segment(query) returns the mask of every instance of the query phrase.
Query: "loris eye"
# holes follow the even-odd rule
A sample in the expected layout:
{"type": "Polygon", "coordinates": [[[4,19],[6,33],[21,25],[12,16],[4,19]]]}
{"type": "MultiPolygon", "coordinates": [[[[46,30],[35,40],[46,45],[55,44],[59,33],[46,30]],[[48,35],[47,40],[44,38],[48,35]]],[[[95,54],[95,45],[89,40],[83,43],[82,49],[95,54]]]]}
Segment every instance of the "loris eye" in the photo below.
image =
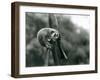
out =
{"type": "Polygon", "coordinates": [[[59,36],[59,34],[55,33],[54,32],[51,36],[53,37],[51,38],[58,38],[59,36]]]}
{"type": "Polygon", "coordinates": [[[55,31],[51,31],[51,34],[55,33],[53,32],[55,31]]]}
{"type": "Polygon", "coordinates": [[[54,37],[57,38],[58,38],[58,34],[54,34],[54,37]]]}

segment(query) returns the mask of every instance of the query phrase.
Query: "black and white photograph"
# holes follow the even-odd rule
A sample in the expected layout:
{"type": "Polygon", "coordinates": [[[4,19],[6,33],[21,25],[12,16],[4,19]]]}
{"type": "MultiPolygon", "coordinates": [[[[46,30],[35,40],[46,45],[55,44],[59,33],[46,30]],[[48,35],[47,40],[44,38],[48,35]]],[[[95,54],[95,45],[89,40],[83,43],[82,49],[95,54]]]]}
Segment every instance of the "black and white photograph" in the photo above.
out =
{"type": "Polygon", "coordinates": [[[89,64],[90,58],[90,54],[89,43],[90,43],[89,39],[90,31],[90,27],[89,23],[90,17],[89,15],[79,14],[70,14],[48,13],[40,13],[26,12],[26,32],[26,67],[43,66],[52,66],[69,65],[74,65],[89,64]]]}

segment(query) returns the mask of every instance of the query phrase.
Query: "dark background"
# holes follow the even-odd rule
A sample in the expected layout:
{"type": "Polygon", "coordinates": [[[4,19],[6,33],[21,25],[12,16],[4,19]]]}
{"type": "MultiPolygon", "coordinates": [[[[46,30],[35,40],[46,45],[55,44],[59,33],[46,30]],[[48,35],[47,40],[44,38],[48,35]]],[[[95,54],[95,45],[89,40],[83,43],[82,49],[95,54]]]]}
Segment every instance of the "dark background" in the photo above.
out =
{"type": "MultiPolygon", "coordinates": [[[[89,64],[89,32],[81,27],[78,27],[77,25],[72,22],[70,16],[63,14],[56,14],[42,13],[38,13],[26,12],[26,67],[43,66],[44,66],[44,62],[45,60],[44,55],[43,55],[45,51],[43,47],[42,48],[37,39],[37,32],[41,29],[47,27],[49,27],[54,26],[51,28],[54,28],[58,30],[60,32],[62,40],[61,38],[61,40],[62,46],[66,54],[67,56],[68,54],[68,60],[62,59],[60,59],[62,63],[60,64],[63,65],[72,65],[85,64],[89,64]],[[77,32],[78,31],[80,32],[77,32]]],[[[50,56],[49,63],[53,66],[54,64],[52,56],[50,56]]]]}

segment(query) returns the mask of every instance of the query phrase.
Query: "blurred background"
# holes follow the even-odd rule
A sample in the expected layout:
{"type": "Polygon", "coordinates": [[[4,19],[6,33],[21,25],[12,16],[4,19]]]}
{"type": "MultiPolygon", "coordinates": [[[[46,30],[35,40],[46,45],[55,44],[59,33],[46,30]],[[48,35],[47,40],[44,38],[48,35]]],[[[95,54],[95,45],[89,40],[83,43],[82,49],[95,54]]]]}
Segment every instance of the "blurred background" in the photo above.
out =
{"type": "MultiPolygon", "coordinates": [[[[43,66],[44,66],[44,63],[45,59],[43,53],[44,55],[45,51],[44,48],[40,45],[37,39],[37,33],[40,29],[48,27],[51,27],[57,29],[61,35],[61,41],[62,47],[68,57],[68,60],[60,58],[61,64],[59,65],[76,65],[85,64],[89,64],[89,26],[89,15],[78,15],[64,14],[60,14],[44,13],[40,13],[26,12],[26,67],[43,66]]],[[[50,54],[49,63],[49,65],[52,66],[54,66],[53,58],[50,54]]]]}

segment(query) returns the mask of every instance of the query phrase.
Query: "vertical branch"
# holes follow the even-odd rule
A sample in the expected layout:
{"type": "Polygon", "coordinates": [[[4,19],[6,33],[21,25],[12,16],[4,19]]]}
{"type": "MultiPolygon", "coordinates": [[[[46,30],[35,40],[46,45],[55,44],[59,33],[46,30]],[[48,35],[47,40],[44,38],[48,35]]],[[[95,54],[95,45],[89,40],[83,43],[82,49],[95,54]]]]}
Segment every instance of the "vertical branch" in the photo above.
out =
{"type": "Polygon", "coordinates": [[[52,28],[58,29],[58,23],[57,16],[55,14],[51,13],[48,15],[49,27],[52,28]]]}
{"type": "Polygon", "coordinates": [[[50,50],[48,48],[45,54],[45,64],[43,65],[48,66],[49,62],[49,58],[50,50]]]}
{"type": "Polygon", "coordinates": [[[52,16],[54,16],[50,13],[48,16],[48,21],[50,29],[51,27],[52,29],[53,25],[52,19],[53,21],[52,16]]]}
{"type": "Polygon", "coordinates": [[[58,55],[57,45],[55,43],[52,49],[52,54],[54,61],[54,63],[55,65],[59,65],[60,63],[60,61],[58,55]]]}
{"type": "Polygon", "coordinates": [[[68,58],[62,47],[60,40],[58,40],[57,43],[57,45],[59,49],[61,55],[59,56],[63,56],[67,61],[68,58]]]}
{"type": "MultiPolygon", "coordinates": [[[[51,28],[58,29],[58,23],[57,18],[55,14],[50,13],[48,16],[49,24],[50,29],[51,28]]],[[[52,53],[52,54],[54,61],[55,65],[59,65],[60,63],[58,55],[57,44],[53,44],[52,53]]]]}

